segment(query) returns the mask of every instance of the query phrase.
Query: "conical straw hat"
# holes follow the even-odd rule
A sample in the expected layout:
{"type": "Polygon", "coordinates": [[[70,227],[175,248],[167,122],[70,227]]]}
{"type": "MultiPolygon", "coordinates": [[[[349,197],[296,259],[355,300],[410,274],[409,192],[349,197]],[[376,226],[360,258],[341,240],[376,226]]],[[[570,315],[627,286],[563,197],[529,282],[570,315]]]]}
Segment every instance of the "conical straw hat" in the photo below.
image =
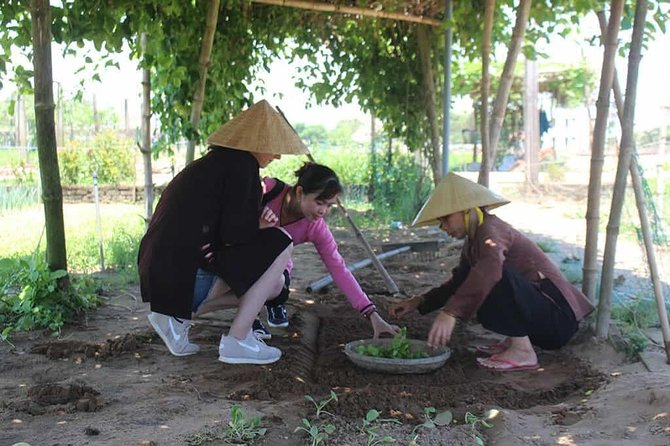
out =
{"type": "Polygon", "coordinates": [[[207,144],[247,151],[251,152],[281,154],[308,154],[308,149],[297,134],[284,118],[265,100],[261,100],[224,124],[207,138],[207,144]]]}
{"type": "Polygon", "coordinates": [[[457,212],[477,207],[485,207],[491,209],[511,202],[501,196],[494,193],[485,187],[453,173],[449,172],[440,182],[413,221],[412,226],[424,226],[438,224],[438,219],[457,212]]]}

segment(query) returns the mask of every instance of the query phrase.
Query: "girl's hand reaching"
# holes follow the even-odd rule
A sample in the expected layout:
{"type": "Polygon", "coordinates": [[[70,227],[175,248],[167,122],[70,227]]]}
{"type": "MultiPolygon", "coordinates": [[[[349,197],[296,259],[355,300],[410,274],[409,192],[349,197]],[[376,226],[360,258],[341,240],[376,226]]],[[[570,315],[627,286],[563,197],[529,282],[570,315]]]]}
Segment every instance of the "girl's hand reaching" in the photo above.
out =
{"type": "Polygon", "coordinates": [[[387,333],[394,335],[398,333],[400,329],[397,325],[393,325],[388,323],[375,311],[369,316],[373,329],[373,339],[379,339],[380,334],[387,333]]]}
{"type": "Polygon", "coordinates": [[[275,213],[271,209],[266,206],[261,212],[259,223],[259,228],[262,229],[268,228],[277,225],[279,220],[275,213]]]}

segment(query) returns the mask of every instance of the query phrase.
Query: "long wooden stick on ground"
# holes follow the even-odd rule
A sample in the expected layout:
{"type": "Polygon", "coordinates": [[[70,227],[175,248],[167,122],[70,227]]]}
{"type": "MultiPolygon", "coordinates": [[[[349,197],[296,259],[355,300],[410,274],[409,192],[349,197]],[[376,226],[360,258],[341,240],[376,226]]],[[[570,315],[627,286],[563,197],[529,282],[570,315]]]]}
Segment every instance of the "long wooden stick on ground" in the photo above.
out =
{"type": "MultiPolygon", "coordinates": [[[[382,263],[377,257],[369,244],[343,205],[338,196],[337,203],[344,214],[347,220],[353,229],[355,234],[367,252],[370,259],[382,277],[389,292],[394,295],[399,293],[399,288],[386,270],[382,263]]],[[[295,131],[295,130],[279,107],[276,107],[281,116],[282,116],[290,127],[295,131]]],[[[315,162],[313,156],[308,151],[308,157],[311,162],[315,162]]]]}

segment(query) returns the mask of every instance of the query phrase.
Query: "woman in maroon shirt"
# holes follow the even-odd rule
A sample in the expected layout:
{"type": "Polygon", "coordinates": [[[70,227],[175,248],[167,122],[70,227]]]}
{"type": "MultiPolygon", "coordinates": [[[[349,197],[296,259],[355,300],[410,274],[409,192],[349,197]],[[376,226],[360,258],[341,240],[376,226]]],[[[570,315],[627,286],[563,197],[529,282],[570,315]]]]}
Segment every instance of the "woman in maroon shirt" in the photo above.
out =
{"type": "Polygon", "coordinates": [[[391,316],[400,317],[417,309],[422,315],[440,308],[428,336],[428,345],[442,346],[449,342],[457,320],[467,320],[476,315],[478,320],[484,327],[505,337],[499,344],[478,347],[480,351],[491,356],[477,359],[482,366],[500,371],[531,370],[540,368],[533,345],[546,349],[558,349],[567,343],[577,330],[579,322],[594,309],[588,299],[565,278],[555,264],[532,241],[505,222],[486,211],[510,202],[486,188],[450,172],[437,187],[414,221],[414,226],[437,224],[452,237],[465,239],[459,264],[448,281],[424,294],[394,305],[390,310],[391,316]]]}

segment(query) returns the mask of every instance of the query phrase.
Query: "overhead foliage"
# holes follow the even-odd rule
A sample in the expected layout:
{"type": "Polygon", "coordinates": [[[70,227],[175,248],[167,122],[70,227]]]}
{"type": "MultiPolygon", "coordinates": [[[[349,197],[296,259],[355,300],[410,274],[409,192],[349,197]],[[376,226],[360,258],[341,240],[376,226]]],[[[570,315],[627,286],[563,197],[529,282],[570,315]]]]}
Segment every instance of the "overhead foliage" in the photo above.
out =
{"type": "MultiPolygon", "coordinates": [[[[152,109],[159,114],[164,140],[173,141],[193,135],[189,117],[195,82],[198,77],[198,50],[205,24],[206,1],[156,0],[122,0],[111,2],[104,0],[69,0],[58,6],[52,6],[54,42],[63,44],[67,55],[84,52],[86,42],[92,42],[104,67],[115,65],[109,55],[123,51],[125,43],[131,49],[131,57],[141,59],[140,36],[144,31],[150,36],[145,57],[139,62],[152,70],[152,109]]],[[[285,37],[295,25],[292,18],[296,12],[288,8],[252,7],[245,1],[230,0],[222,2],[207,85],[203,117],[200,128],[202,134],[208,133],[252,102],[252,86],[260,69],[267,69],[271,61],[283,53],[285,37]]],[[[0,80],[5,73],[13,50],[21,48],[30,59],[30,21],[24,3],[19,0],[10,0],[0,6],[0,24],[4,26],[0,33],[0,80]]],[[[32,70],[20,65],[14,65],[11,79],[25,94],[32,90],[32,70]]],[[[85,63],[93,63],[93,59],[84,55],[85,63]]]]}
{"type": "Polygon", "coordinates": [[[296,47],[290,55],[300,62],[299,72],[304,75],[296,82],[301,89],[309,90],[317,103],[337,105],[357,99],[362,109],[372,113],[383,122],[385,132],[392,137],[402,138],[410,148],[417,149],[428,142],[425,112],[422,108],[422,102],[418,100],[421,89],[421,76],[416,37],[413,29],[416,25],[407,23],[377,20],[363,20],[345,16],[335,20],[315,20],[315,28],[303,28],[295,37],[296,47]],[[322,40],[314,39],[316,33],[322,40]]]}
{"type": "MultiPolygon", "coordinates": [[[[217,26],[201,122],[198,130],[191,127],[190,114],[195,84],[198,78],[198,54],[205,24],[207,2],[203,0],[64,0],[60,6],[52,6],[54,41],[63,44],[67,54],[86,51],[86,43],[91,42],[98,53],[100,69],[116,64],[107,55],[121,51],[127,44],[133,57],[140,59],[139,35],[148,32],[149,44],[142,65],[151,68],[153,110],[160,118],[163,140],[170,141],[198,136],[200,140],[224,121],[251,103],[259,71],[268,70],[271,60],[283,55],[300,65],[301,78],[293,82],[310,93],[314,103],[337,105],[357,99],[363,109],[373,113],[381,120],[388,135],[401,139],[412,149],[425,148],[429,141],[428,124],[420,99],[423,89],[414,23],[310,11],[251,3],[246,0],[222,0],[217,26]]],[[[538,57],[535,42],[549,39],[556,34],[565,35],[577,27],[582,16],[606,4],[605,0],[535,0],[532,6],[524,51],[528,57],[538,57]]],[[[469,2],[454,2],[452,26],[454,30],[454,94],[463,93],[470,81],[459,76],[470,60],[476,65],[480,52],[484,0],[469,2]]],[[[0,5],[0,82],[7,79],[6,72],[14,48],[22,48],[30,56],[30,21],[25,0],[4,0],[0,5]]],[[[510,39],[514,17],[515,0],[497,1],[493,37],[494,46],[506,46],[510,39]]],[[[377,4],[387,10],[422,14],[439,19],[444,3],[436,1],[382,1],[377,4]]],[[[432,34],[432,61],[438,92],[443,81],[443,25],[432,34]]],[[[32,67],[14,64],[9,79],[25,93],[31,91],[32,67]]],[[[652,5],[647,32],[664,31],[668,8],[659,0],[652,5]]]]}

